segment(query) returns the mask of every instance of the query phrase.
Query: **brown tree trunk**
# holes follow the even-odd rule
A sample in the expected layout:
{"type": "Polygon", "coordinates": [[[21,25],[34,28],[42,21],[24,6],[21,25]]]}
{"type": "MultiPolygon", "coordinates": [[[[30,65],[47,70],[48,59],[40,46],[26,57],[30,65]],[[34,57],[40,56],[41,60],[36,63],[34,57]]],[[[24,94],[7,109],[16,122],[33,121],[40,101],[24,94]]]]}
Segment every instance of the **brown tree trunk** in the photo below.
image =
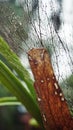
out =
{"type": "Polygon", "coordinates": [[[42,48],[43,49],[33,49],[28,52],[28,56],[30,64],[35,80],[35,84],[34,84],[37,95],[37,98],[39,105],[42,117],[44,125],[46,130],[73,130],[73,120],[70,114],[70,113],[66,100],[62,91],[58,83],[54,74],[54,73],[51,63],[48,53],[46,49],[42,48]]]}

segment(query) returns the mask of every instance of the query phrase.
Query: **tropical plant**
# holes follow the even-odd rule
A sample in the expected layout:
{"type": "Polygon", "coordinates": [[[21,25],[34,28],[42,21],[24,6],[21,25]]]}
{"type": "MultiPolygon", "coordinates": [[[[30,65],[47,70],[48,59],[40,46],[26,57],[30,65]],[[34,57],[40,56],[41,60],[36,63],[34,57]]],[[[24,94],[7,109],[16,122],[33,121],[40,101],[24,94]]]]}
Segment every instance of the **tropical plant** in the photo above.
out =
{"type": "Polygon", "coordinates": [[[6,62],[4,64],[4,61],[0,60],[0,84],[1,84],[8,89],[9,89],[9,91],[14,95],[11,97],[4,97],[0,98],[0,106],[5,105],[21,104],[22,103],[27,109],[30,113],[38,122],[42,127],[43,125],[40,112],[36,99],[36,96],[35,91],[33,85],[33,81],[30,76],[29,72],[24,68],[16,54],[12,51],[8,45],[1,36],[0,38],[0,55],[2,55],[4,57],[6,62]]]}

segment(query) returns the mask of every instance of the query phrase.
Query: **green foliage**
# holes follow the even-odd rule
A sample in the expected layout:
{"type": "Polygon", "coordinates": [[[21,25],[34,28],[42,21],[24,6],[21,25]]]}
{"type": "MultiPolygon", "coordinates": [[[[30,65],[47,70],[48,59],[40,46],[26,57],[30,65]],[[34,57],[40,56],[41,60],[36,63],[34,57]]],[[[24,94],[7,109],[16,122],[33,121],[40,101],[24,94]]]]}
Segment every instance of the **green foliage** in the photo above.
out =
{"type": "Polygon", "coordinates": [[[61,84],[63,92],[67,101],[72,117],[73,115],[73,75],[71,75],[65,79],[61,84]]]}
{"type": "Polygon", "coordinates": [[[9,99],[5,97],[6,98],[1,98],[0,101],[1,104],[4,105],[4,103],[8,102],[8,106],[9,104],[11,105],[14,101],[14,105],[16,101],[16,104],[20,102],[24,105],[27,109],[38,122],[42,127],[42,121],[40,111],[36,100],[36,96],[35,91],[33,86],[33,82],[28,72],[22,65],[19,59],[15,53],[10,49],[8,45],[3,39],[4,38],[0,38],[0,54],[5,58],[8,63],[10,67],[10,69],[1,59],[0,62],[0,84],[1,84],[7,88],[15,97],[13,99],[12,97],[9,99]],[[22,80],[25,84],[23,86],[22,82],[22,80]],[[17,73],[15,74],[14,72],[13,74],[13,70],[17,73]]]}
{"type": "Polygon", "coordinates": [[[72,75],[67,79],[68,81],[67,85],[68,83],[68,87],[69,85],[72,89],[73,87],[73,75],[72,75]]]}
{"type": "Polygon", "coordinates": [[[3,57],[4,55],[4,57],[7,61],[9,63],[10,69],[11,67],[14,71],[15,69],[16,74],[17,73],[21,80],[22,80],[27,84],[27,88],[28,88],[30,92],[31,90],[34,100],[36,100],[36,95],[34,90],[33,83],[32,79],[31,79],[29,74],[27,70],[23,67],[19,59],[16,54],[12,51],[6,42],[1,38],[0,39],[0,53],[3,57]]]}
{"type": "Polygon", "coordinates": [[[8,106],[13,105],[21,105],[21,104],[17,99],[16,97],[1,97],[0,100],[0,106],[5,106],[8,105],[6,106],[10,105],[8,106]]]}

